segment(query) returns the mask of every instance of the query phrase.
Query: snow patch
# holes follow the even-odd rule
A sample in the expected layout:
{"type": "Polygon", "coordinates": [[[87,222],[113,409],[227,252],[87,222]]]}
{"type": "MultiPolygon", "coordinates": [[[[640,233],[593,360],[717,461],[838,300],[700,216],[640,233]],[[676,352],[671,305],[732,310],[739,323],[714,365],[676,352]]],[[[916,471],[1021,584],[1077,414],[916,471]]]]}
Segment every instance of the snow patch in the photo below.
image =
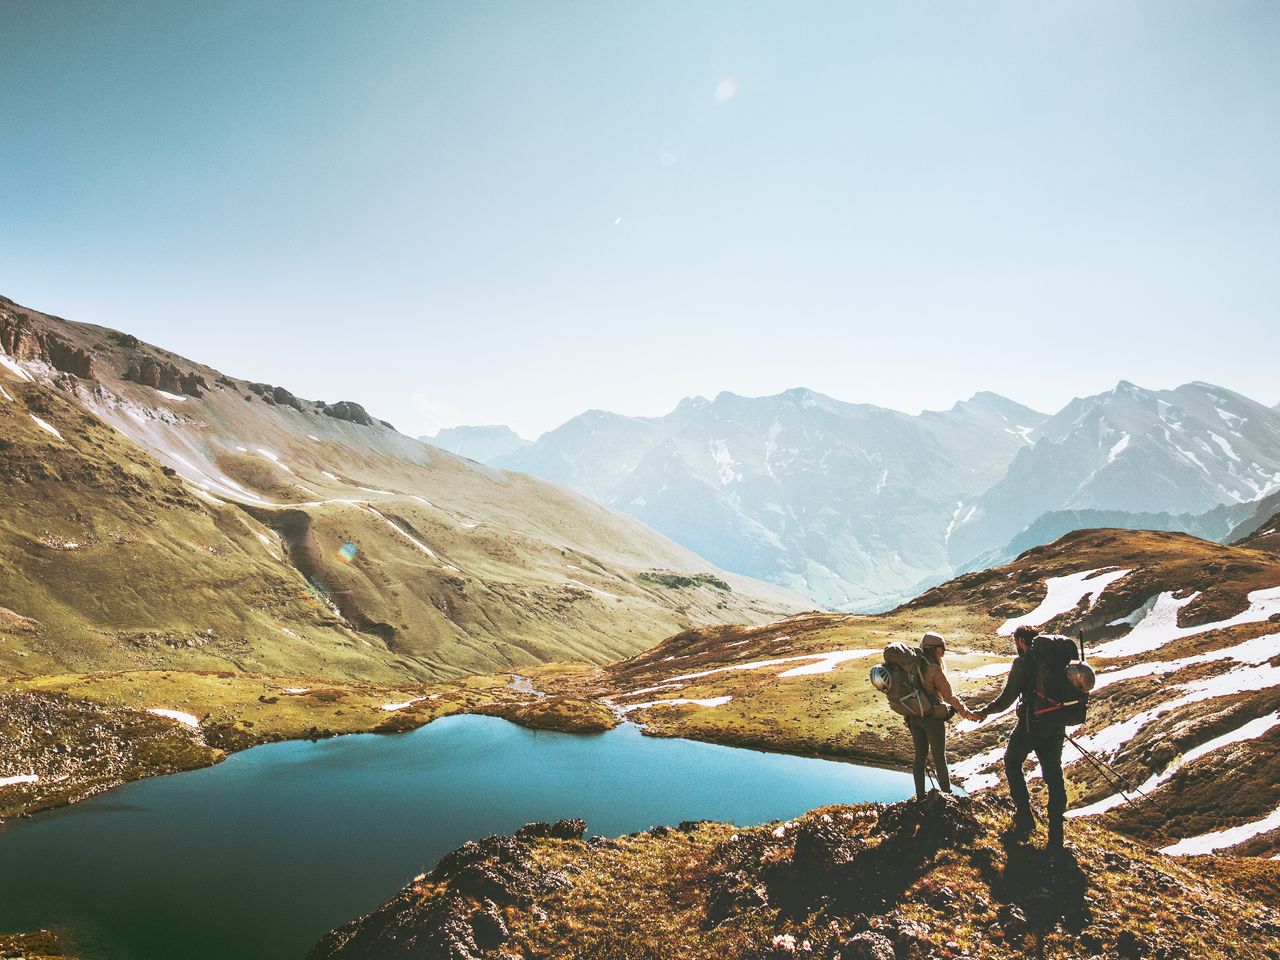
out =
{"type": "Polygon", "coordinates": [[[996,632],[1002,636],[1012,635],[1017,628],[1024,625],[1039,627],[1055,617],[1073,610],[1087,597],[1091,609],[1108,586],[1131,573],[1130,568],[1103,573],[1104,567],[1062,577],[1049,578],[1046,582],[1047,596],[1036,609],[1022,616],[1006,620],[996,632]]]}
{"type": "Polygon", "coordinates": [[[176,402],[184,402],[188,399],[186,396],[174,394],[166,391],[157,389],[156,392],[167,399],[176,402]]]}
{"type": "Polygon", "coordinates": [[[0,777],[0,787],[2,787],[19,784],[31,784],[39,782],[40,776],[33,774],[22,774],[5,777],[0,777]]]}
{"type": "Polygon", "coordinates": [[[56,427],[31,413],[31,419],[41,428],[55,437],[60,440],[65,440],[56,427]]]}
{"type": "Polygon", "coordinates": [[[1176,640],[1244,624],[1262,622],[1280,612],[1280,586],[1251,592],[1249,596],[1249,607],[1241,613],[1227,620],[1190,627],[1178,627],[1177,622],[1178,612],[1200,595],[1195,592],[1182,599],[1176,598],[1172,592],[1162,593],[1148,614],[1126,635],[1098,646],[1091,651],[1094,656],[1106,658],[1135,655],[1157,649],[1176,640]]]}
{"type": "Polygon", "coordinates": [[[34,378],[23,368],[19,362],[4,352],[0,352],[0,365],[7,369],[20,379],[30,382],[34,382],[34,378]]]}
{"type": "Polygon", "coordinates": [[[619,708],[620,712],[624,714],[637,710],[666,705],[679,705],[688,704],[711,708],[720,706],[731,701],[732,696],[717,696],[719,697],[684,699],[686,698],[676,698],[638,703],[619,708]]]}
{"type": "Polygon", "coordinates": [[[396,711],[408,708],[414,704],[428,699],[428,697],[424,696],[411,699],[407,701],[400,703],[385,704],[381,705],[381,709],[385,711],[396,711]]]}
{"type": "Polygon", "coordinates": [[[1129,446],[1131,441],[1131,437],[1128,433],[1124,433],[1118,442],[1113,445],[1108,454],[1107,462],[1112,464],[1129,446]]]}
{"type": "MultiPolygon", "coordinates": [[[[867,649],[865,650],[846,650],[769,659],[742,664],[737,664],[669,678],[666,683],[686,681],[724,672],[752,670],[789,663],[811,660],[820,661],[810,667],[789,669],[777,676],[781,677],[794,676],[828,672],[840,663],[853,659],[881,653],[880,649],[867,649]]],[[[786,638],[778,637],[774,642],[786,638]]]]}
{"type": "Polygon", "coordinates": [[[199,727],[199,719],[192,714],[167,708],[148,708],[147,712],[159,716],[170,719],[189,727],[195,729],[199,727]]]}
{"type": "Polygon", "coordinates": [[[1205,854],[1242,843],[1258,835],[1280,828],[1280,805],[1263,819],[1231,828],[1212,832],[1195,837],[1185,839],[1162,849],[1163,853],[1174,855],[1190,855],[1205,854]]]}
{"type": "MultiPolygon", "coordinates": [[[[1136,796],[1149,795],[1174,776],[1187,765],[1215,751],[1234,744],[1258,738],[1280,723],[1280,711],[1251,721],[1234,730],[1206,742],[1188,751],[1172,763],[1164,770],[1152,776],[1132,792],[1136,796]]],[[[1087,806],[1069,811],[1066,816],[1075,817],[1099,814],[1112,809],[1125,802],[1125,796],[1117,793],[1087,806]]]]}

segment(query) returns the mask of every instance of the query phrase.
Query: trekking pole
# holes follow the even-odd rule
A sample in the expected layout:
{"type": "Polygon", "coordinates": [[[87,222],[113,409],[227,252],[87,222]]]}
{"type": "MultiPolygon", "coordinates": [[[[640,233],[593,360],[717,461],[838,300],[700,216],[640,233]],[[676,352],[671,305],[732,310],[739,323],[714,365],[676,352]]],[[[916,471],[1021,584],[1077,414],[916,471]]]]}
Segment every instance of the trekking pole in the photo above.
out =
{"type": "MultiPolygon", "coordinates": [[[[1095,755],[1091,758],[1106,768],[1115,777],[1130,790],[1157,807],[1166,816],[1170,815],[1168,810],[1158,801],[1130,783],[1127,778],[1112,766],[1095,755]]],[[[1066,735],[1075,747],[1083,753],[1088,753],[1070,735],[1066,735]]]]}
{"type": "Polygon", "coordinates": [[[1105,782],[1119,793],[1123,800],[1131,806],[1140,818],[1157,832],[1163,832],[1163,827],[1150,819],[1134,801],[1126,794],[1125,787],[1134,792],[1154,806],[1167,817],[1169,812],[1151,797],[1135,787],[1121,774],[1094,754],[1081,746],[1073,737],[1068,734],[1066,738],[1089,761],[1102,776],[1105,782]]]}

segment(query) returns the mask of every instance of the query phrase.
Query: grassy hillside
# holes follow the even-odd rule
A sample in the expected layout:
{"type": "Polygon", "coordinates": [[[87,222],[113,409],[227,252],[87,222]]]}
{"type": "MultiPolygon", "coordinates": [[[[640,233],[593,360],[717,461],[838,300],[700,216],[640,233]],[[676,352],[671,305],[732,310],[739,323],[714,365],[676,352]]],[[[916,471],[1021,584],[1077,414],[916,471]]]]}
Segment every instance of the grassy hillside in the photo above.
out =
{"type": "Polygon", "coordinates": [[[103,669],[231,670],[390,682],[400,678],[428,679],[527,666],[554,659],[601,663],[629,655],[690,624],[766,621],[801,605],[783,591],[724,573],[630,519],[539,480],[482,467],[404,437],[351,402],[302,401],[281,387],[240,381],[114,331],[64,321],[0,301],[0,473],[8,498],[0,529],[0,674],[33,675],[103,669]]]}

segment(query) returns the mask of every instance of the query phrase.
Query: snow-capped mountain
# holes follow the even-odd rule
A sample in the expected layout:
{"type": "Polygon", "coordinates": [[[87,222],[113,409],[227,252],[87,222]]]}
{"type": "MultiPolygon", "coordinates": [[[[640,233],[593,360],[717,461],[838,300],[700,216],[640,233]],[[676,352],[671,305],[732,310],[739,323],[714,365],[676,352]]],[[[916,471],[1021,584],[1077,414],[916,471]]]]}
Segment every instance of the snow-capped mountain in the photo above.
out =
{"type": "Polygon", "coordinates": [[[945,535],[960,503],[996,483],[1016,453],[1034,442],[1044,415],[988,392],[943,411],[911,415],[870,405],[844,403],[806,389],[794,389],[773,397],[749,398],[723,392],[714,399],[688,398],[664,418],[635,418],[591,410],[543,436],[533,446],[495,460],[495,465],[528,472],[570,487],[633,516],[723,566],[802,591],[825,605],[851,610],[881,607],[914,593],[919,584],[937,582],[950,574],[945,535]]]}
{"type": "Polygon", "coordinates": [[[419,440],[458,456],[486,463],[531,445],[531,441],[523,439],[510,428],[504,425],[486,425],[482,426],[463,426],[441,429],[433,436],[420,436],[419,440]]]}
{"type": "Polygon", "coordinates": [[[1150,391],[1123,381],[1108,393],[1075,400],[1042,425],[1036,444],[1020,452],[1009,466],[1007,475],[977,499],[965,503],[949,542],[949,557],[957,566],[1009,542],[1048,511],[1093,510],[1137,512],[1202,513],[1219,505],[1247,503],[1280,488],[1280,418],[1276,411],[1224,388],[1196,381],[1168,391],[1150,391]]]}
{"type": "Polygon", "coordinates": [[[1124,381],[1108,393],[1074,400],[1052,418],[987,392],[946,411],[909,415],[864,404],[844,403],[801,388],[763,399],[721,394],[714,400],[689,398],[665,417],[640,418],[593,410],[573,419],[529,446],[489,461],[563,484],[636,517],[722,566],[805,592],[821,604],[843,610],[880,610],[954,574],[1012,560],[1021,551],[1087,526],[1168,529],[1221,540],[1252,511],[1251,502],[1280,487],[1280,418],[1276,411],[1223,388],[1196,382],[1168,391],[1149,391],[1124,381]]]}

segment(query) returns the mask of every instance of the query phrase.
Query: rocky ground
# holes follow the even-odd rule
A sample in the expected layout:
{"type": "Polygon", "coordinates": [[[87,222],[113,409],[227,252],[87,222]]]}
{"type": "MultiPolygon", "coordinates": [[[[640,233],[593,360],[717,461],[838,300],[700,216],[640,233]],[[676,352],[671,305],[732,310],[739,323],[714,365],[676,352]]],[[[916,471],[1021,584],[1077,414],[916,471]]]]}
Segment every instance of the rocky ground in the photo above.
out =
{"type": "Polygon", "coordinates": [[[454,960],[483,957],[532,960],[636,960],[715,957],[748,960],[912,960],[928,958],[1176,958],[1280,957],[1280,863],[1248,858],[1169,858],[1095,825],[1071,824],[1069,851],[1052,857],[1037,845],[1013,841],[1006,806],[994,799],[955,799],[934,793],[923,802],[823,808],[794,821],[747,829],[712,823],[685,823],[616,839],[583,838],[585,823],[529,824],[512,837],[496,836],[465,844],[374,912],[333,931],[312,949],[308,960],[346,960],[350,958],[454,960]]]}

